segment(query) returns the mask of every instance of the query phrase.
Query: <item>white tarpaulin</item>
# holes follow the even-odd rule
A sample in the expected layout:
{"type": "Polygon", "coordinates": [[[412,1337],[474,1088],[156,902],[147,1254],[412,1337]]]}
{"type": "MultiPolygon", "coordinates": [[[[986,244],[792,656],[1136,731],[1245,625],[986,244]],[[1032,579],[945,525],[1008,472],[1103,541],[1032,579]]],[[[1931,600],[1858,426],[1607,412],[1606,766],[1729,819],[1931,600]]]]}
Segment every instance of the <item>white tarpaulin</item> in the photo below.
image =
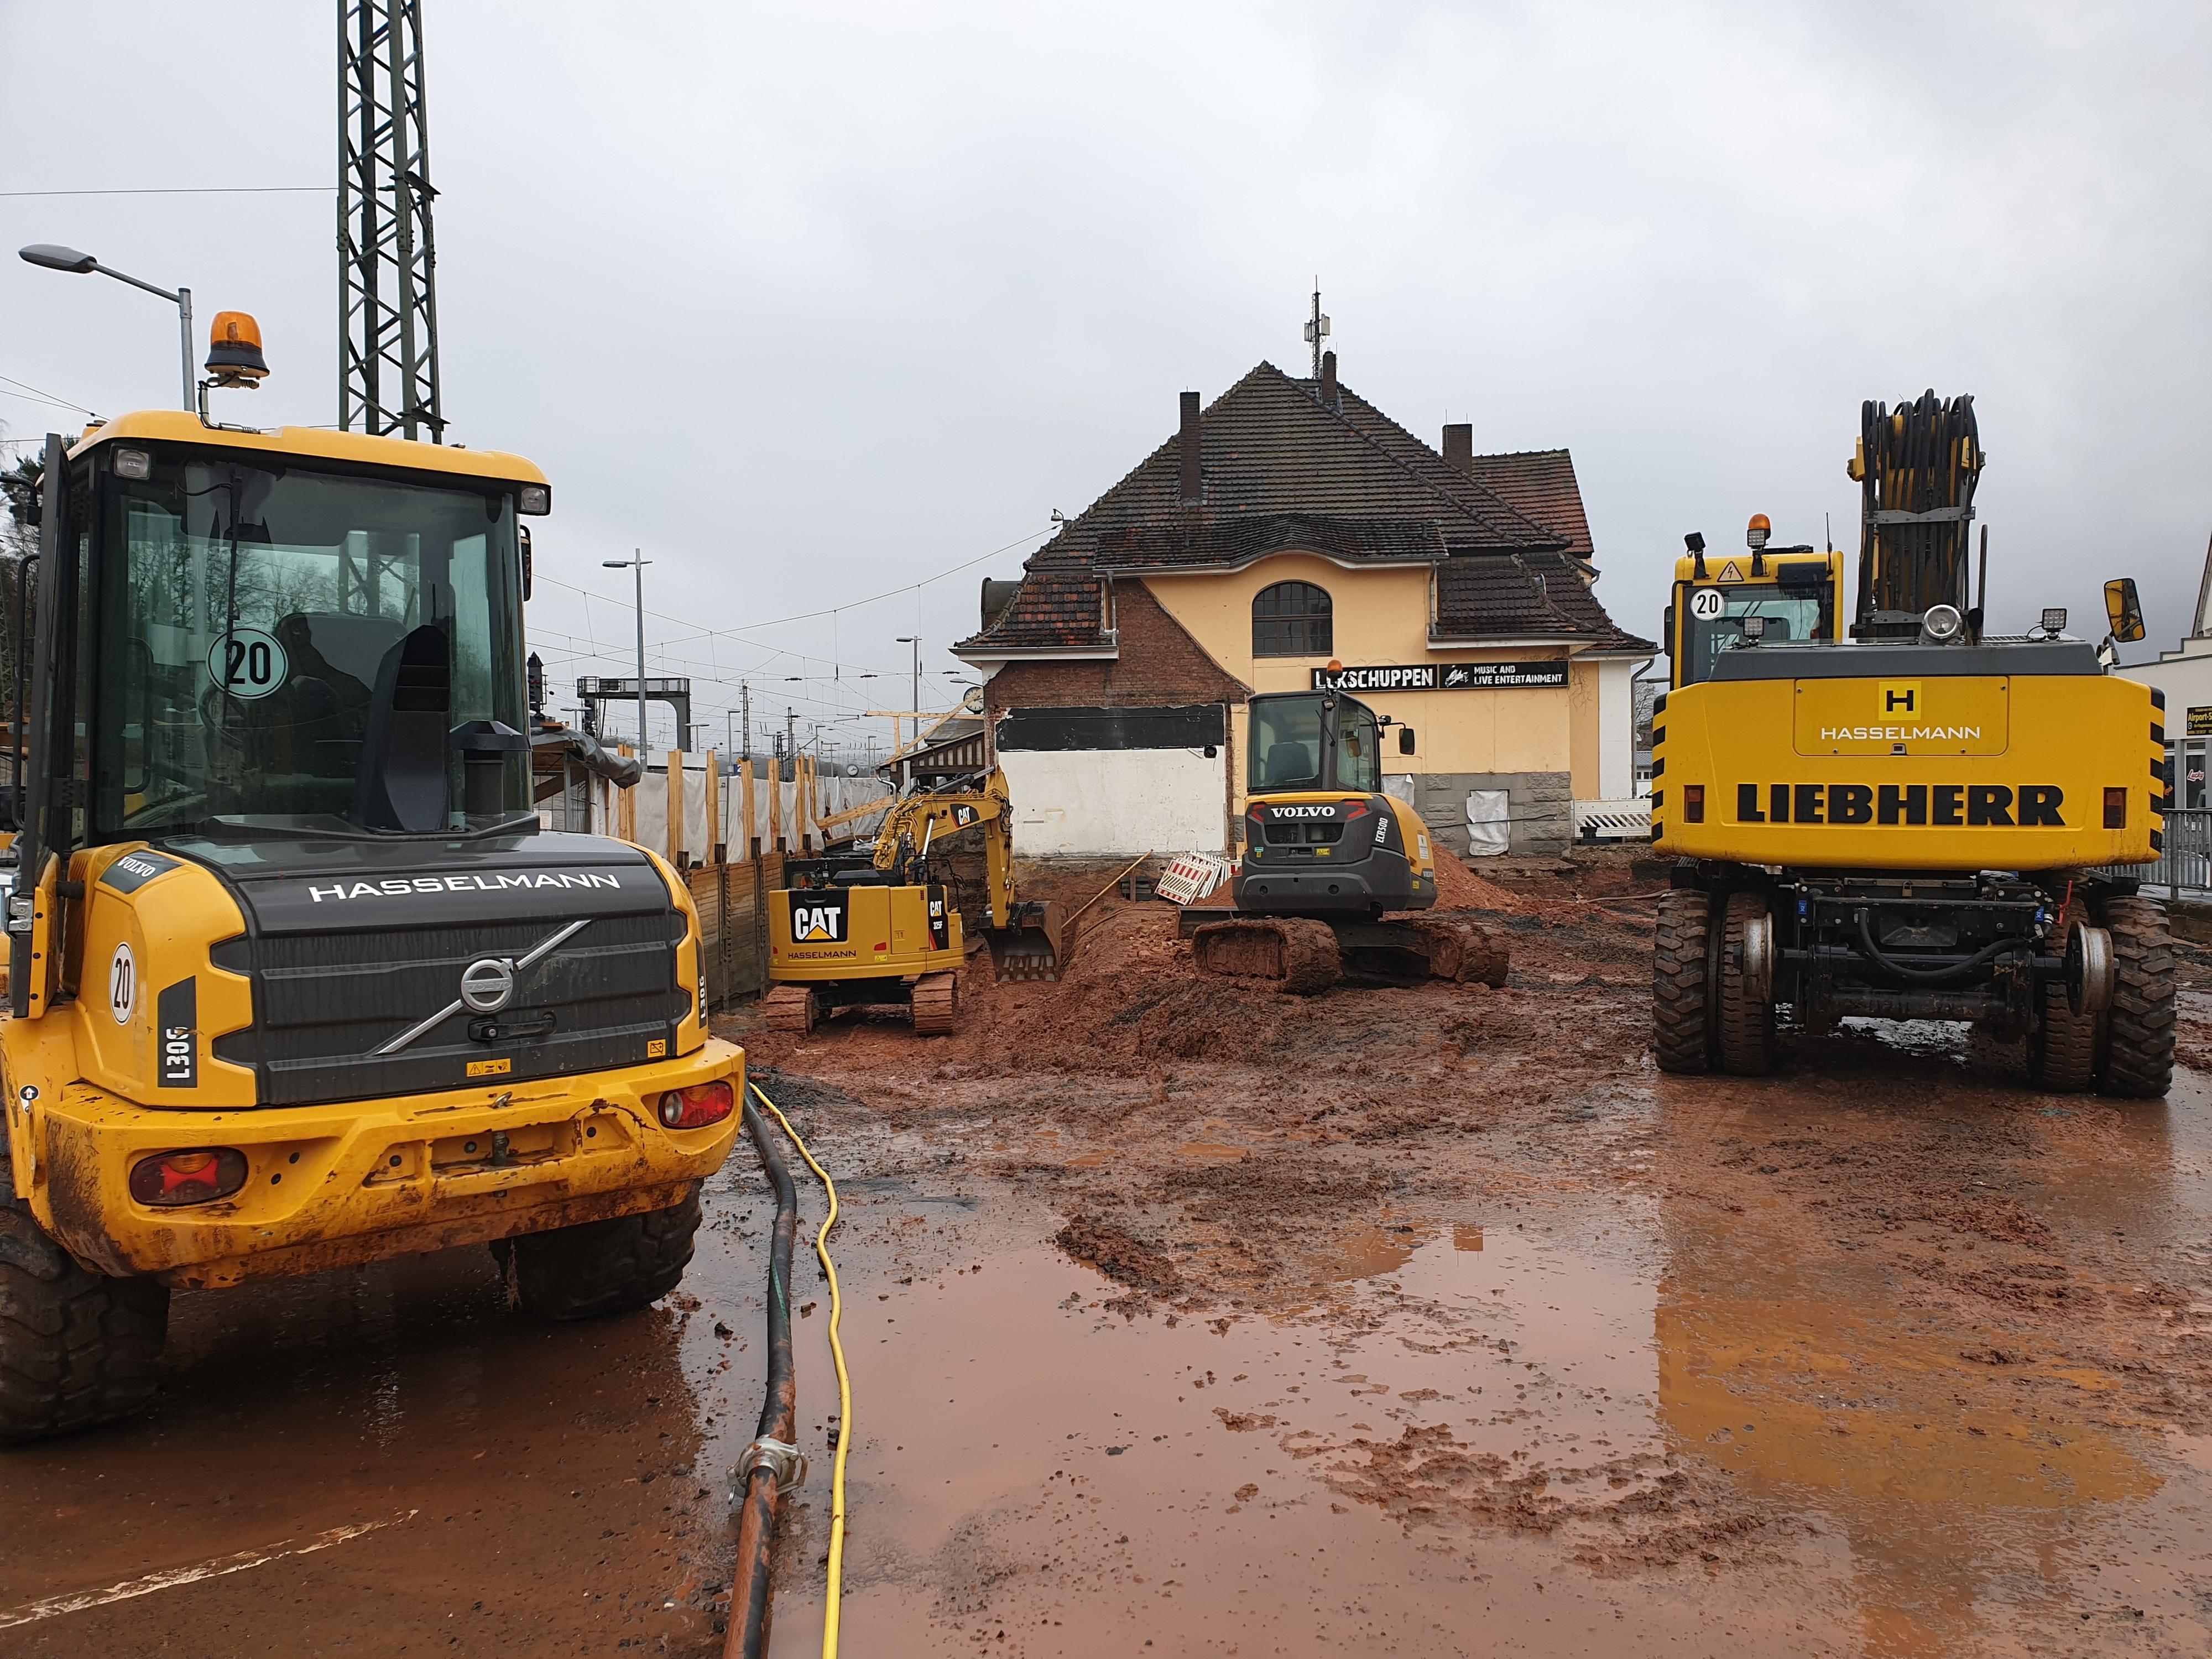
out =
{"type": "Polygon", "coordinates": [[[1502,856],[1509,851],[1510,830],[1509,795],[1504,790],[1479,790],[1468,793],[1466,803],[1470,856],[1502,856]]]}

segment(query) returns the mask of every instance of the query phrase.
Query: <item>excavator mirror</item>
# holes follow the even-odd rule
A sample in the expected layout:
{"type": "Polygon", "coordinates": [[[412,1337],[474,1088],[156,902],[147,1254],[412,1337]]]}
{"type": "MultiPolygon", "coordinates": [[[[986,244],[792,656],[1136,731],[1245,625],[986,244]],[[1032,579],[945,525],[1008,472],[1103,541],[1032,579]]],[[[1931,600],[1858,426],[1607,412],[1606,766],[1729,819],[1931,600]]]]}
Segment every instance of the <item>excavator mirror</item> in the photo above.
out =
{"type": "Polygon", "coordinates": [[[2111,635],[2116,641],[2127,642],[2141,641],[2146,634],[2136,584],[2131,577],[2107,580],[2103,586],[2111,635]]]}
{"type": "Polygon", "coordinates": [[[1401,754],[1410,755],[1416,753],[1416,734],[1413,727],[1401,724],[1398,732],[1398,748],[1401,754]]]}

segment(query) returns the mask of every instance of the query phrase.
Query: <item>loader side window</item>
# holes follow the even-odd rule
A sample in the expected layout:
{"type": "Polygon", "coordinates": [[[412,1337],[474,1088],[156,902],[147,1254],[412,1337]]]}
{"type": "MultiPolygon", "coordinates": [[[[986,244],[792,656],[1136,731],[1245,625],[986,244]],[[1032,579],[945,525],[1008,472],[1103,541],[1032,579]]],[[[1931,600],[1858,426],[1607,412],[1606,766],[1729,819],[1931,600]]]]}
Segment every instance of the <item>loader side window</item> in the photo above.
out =
{"type": "Polygon", "coordinates": [[[1380,740],[1376,717],[1362,704],[1348,702],[1340,705],[1335,787],[1373,793],[1380,790],[1380,740]]]}

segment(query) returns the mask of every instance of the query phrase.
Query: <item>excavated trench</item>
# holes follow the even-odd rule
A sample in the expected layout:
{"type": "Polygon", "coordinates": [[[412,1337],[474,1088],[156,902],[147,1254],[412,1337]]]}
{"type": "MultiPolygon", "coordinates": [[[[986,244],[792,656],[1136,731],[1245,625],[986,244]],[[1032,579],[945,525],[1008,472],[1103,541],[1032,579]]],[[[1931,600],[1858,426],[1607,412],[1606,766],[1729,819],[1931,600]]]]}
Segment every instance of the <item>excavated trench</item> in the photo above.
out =
{"type": "MultiPolygon", "coordinates": [[[[2191,1069],[2162,1106],[2027,1094],[2012,1055],[1977,1050],[1957,1028],[1844,1028],[1762,1080],[1664,1079],[1647,1060],[1648,884],[1603,860],[1571,875],[1531,867],[1486,892],[1515,953],[1507,986],[1343,987],[1307,999],[1194,975],[1165,905],[1097,906],[1065,985],[999,987],[971,963],[960,1033],[925,1042],[888,1023],[781,1039],[738,1019],[763,1082],[838,1176],[848,1216],[837,1243],[855,1389],[845,1627],[848,1653],[2197,1653],[2212,1641],[2212,1137],[2205,1077],[2191,1069]]],[[[42,1601],[199,1571],[143,1595],[0,1624],[0,1652],[720,1651],[733,1534],[726,1475],[759,1408],[761,1261],[772,1204],[750,1158],[714,1182],[699,1255],[682,1293],[632,1319],[550,1330],[507,1314],[482,1251],[179,1300],[173,1371],[155,1413],[111,1432],[9,1454],[0,1528],[0,1622],[42,1601]]],[[[821,1333],[827,1298],[805,1261],[797,1274],[800,1437],[817,1467],[782,1519],[773,1652],[817,1652],[833,1384],[821,1333]]],[[[2184,1060],[2212,1060],[2212,972],[2189,956],[2184,1060]]]]}

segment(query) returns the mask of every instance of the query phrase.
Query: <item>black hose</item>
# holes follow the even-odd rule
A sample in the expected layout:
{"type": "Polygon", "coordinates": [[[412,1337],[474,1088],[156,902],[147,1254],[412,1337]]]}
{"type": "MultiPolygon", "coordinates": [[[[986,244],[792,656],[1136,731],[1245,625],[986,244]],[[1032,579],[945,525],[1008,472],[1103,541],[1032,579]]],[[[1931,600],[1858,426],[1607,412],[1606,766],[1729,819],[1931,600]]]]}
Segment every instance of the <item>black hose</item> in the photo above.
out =
{"type": "Polygon", "coordinates": [[[1933,984],[1959,979],[2004,955],[2033,949],[2034,941],[2018,938],[1999,939],[1961,962],[1933,969],[1914,969],[1886,957],[1873,938],[1868,910],[1862,908],[1856,913],[1860,945],[1866,957],[1884,970],[1905,980],[1933,984]]]}
{"type": "MultiPolygon", "coordinates": [[[[795,1440],[796,1390],[791,1341],[789,1289],[798,1218],[795,1184],[761,1118],[749,1101],[743,1104],[743,1121],[775,1190],[777,1207],[772,1236],[767,1315],[768,1359],[764,1400],[757,1430],[758,1440],[792,1444],[795,1440]]],[[[766,1653],[770,1621],[770,1560],[780,1492],[775,1470],[764,1465],[753,1467],[744,1478],[725,1652],[726,1659],[762,1659],[766,1653]]]]}

